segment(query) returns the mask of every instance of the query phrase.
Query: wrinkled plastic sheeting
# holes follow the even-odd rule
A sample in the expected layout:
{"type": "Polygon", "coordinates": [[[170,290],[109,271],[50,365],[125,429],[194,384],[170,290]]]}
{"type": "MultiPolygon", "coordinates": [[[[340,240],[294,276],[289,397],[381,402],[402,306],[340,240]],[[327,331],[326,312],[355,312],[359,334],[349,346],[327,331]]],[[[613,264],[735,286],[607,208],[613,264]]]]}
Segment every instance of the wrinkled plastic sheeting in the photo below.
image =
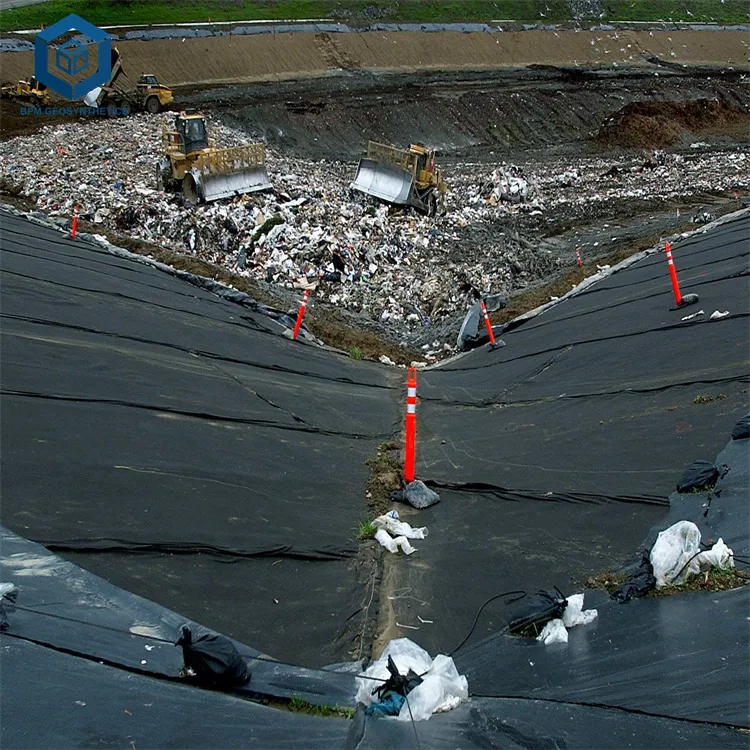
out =
{"type": "Polygon", "coordinates": [[[750,438],[750,413],[740,419],[734,427],[731,435],[733,440],[738,440],[750,438]]]}
{"type": "Polygon", "coordinates": [[[9,626],[8,613],[15,611],[18,594],[18,589],[13,583],[0,583],[0,632],[7,630],[9,626]]]}
{"type": "Polygon", "coordinates": [[[689,574],[689,564],[700,552],[700,544],[701,534],[696,524],[689,521],[679,521],[660,533],[650,553],[650,560],[652,564],[657,588],[684,582],[689,574]]]}
{"type": "Polygon", "coordinates": [[[439,655],[433,660],[426,651],[407,638],[402,638],[390,641],[380,658],[371,665],[357,681],[357,701],[367,706],[373,702],[372,690],[390,677],[387,667],[388,656],[392,657],[400,673],[405,674],[411,669],[422,677],[423,682],[408,694],[408,709],[402,711],[395,719],[399,721],[425,721],[434,713],[450,710],[468,699],[468,683],[466,677],[459,674],[452,658],[444,655],[439,655]]]}
{"type": "Polygon", "coordinates": [[[728,569],[734,567],[734,552],[724,542],[722,538],[721,537],[710,549],[699,553],[695,559],[699,570],[708,570],[712,568],[728,569]]]}
{"type": "Polygon", "coordinates": [[[623,603],[633,598],[638,598],[646,595],[649,591],[655,587],[656,581],[648,552],[644,552],[640,563],[637,568],[625,582],[612,594],[612,598],[619,603],[623,603]]]}

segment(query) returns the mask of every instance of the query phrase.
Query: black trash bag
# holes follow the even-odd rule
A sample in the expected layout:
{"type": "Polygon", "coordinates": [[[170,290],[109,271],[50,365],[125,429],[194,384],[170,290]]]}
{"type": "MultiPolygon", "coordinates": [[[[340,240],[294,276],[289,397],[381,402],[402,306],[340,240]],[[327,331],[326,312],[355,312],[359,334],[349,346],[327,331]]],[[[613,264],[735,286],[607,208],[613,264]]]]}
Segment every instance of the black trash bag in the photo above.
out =
{"type": "Polygon", "coordinates": [[[740,419],[735,426],[732,432],[732,440],[738,440],[750,438],[750,413],[740,419]]]}
{"type": "Polygon", "coordinates": [[[400,674],[396,665],[391,656],[388,656],[387,667],[390,674],[388,680],[380,685],[376,685],[371,692],[372,695],[377,695],[379,701],[382,700],[384,695],[389,692],[393,692],[405,697],[416,687],[423,682],[421,678],[410,668],[405,676],[400,674]]]}
{"type": "Polygon", "coordinates": [[[567,605],[567,601],[560,591],[556,587],[552,590],[539,590],[536,594],[525,597],[515,611],[514,616],[508,626],[508,631],[512,634],[536,637],[548,622],[561,617],[567,605]]]}
{"type": "Polygon", "coordinates": [[[680,482],[677,486],[677,491],[683,493],[699,490],[715,484],[719,477],[721,471],[713,463],[702,460],[695,461],[686,468],[680,482]]]}
{"type": "Polygon", "coordinates": [[[642,559],[637,569],[626,582],[625,582],[610,596],[619,603],[623,603],[632,598],[644,597],[649,591],[655,587],[656,581],[648,552],[643,552],[642,559]]]}
{"type": "Polygon", "coordinates": [[[18,589],[14,584],[8,583],[0,583],[0,632],[5,632],[9,627],[8,613],[15,612],[18,593],[18,589]]]}
{"type": "Polygon", "coordinates": [[[405,486],[404,490],[392,492],[390,496],[390,500],[407,503],[418,509],[424,509],[439,502],[440,498],[438,494],[430,489],[420,480],[415,480],[405,486]]]}
{"type": "Polygon", "coordinates": [[[250,678],[250,673],[245,662],[232,642],[226,636],[204,633],[194,640],[190,628],[184,624],[181,628],[181,636],[175,645],[182,646],[185,667],[195,673],[194,680],[199,684],[206,687],[229,688],[245,684],[250,678]]]}

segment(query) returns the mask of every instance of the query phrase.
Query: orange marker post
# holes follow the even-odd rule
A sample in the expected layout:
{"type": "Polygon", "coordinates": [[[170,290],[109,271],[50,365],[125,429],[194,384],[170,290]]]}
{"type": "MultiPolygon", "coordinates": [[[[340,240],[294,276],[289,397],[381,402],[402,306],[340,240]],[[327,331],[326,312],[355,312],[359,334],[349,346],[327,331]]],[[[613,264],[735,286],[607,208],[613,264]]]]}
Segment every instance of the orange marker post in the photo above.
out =
{"type": "Polygon", "coordinates": [[[79,207],[77,203],[74,208],[74,211],[71,232],[71,239],[75,239],[77,229],[78,215],[79,207]]]}
{"type": "Polygon", "coordinates": [[[674,265],[670,244],[667,240],[665,244],[665,248],[673,290],[676,306],[678,307],[682,305],[682,298],[679,287],[676,271],[674,265]]]}
{"type": "Polygon", "coordinates": [[[482,299],[481,304],[481,308],[485,324],[489,337],[491,345],[495,345],[495,338],[486,308],[484,301],[482,299]]]}
{"type": "Polygon", "coordinates": [[[406,443],[405,452],[404,475],[407,482],[412,482],[415,478],[415,444],[416,422],[416,368],[409,367],[407,377],[406,423],[406,443]]]}
{"type": "Polygon", "coordinates": [[[582,259],[580,253],[580,248],[576,248],[576,252],[577,262],[578,267],[582,267],[583,266],[582,259]]]}
{"type": "Polygon", "coordinates": [[[296,321],[293,334],[293,339],[296,340],[298,336],[299,331],[305,312],[310,293],[310,289],[306,289],[304,294],[303,299],[301,303],[296,321]]]}

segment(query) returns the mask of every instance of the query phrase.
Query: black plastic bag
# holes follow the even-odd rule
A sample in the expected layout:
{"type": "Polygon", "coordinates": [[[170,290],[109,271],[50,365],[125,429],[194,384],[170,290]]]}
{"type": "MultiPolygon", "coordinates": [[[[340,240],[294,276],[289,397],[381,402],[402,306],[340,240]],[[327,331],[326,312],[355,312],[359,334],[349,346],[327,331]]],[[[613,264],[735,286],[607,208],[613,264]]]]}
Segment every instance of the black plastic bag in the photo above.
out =
{"type": "Polygon", "coordinates": [[[750,438],[750,414],[747,414],[739,420],[733,429],[732,434],[732,440],[738,440],[750,438]]]}
{"type": "Polygon", "coordinates": [[[390,674],[388,680],[380,685],[376,685],[371,692],[372,696],[377,694],[379,700],[382,700],[386,693],[392,692],[405,697],[416,687],[423,682],[421,678],[410,668],[406,676],[401,675],[392,657],[388,656],[387,667],[390,674]]]}
{"type": "Polygon", "coordinates": [[[185,667],[193,672],[195,681],[199,684],[206,687],[229,688],[244,684],[251,678],[246,664],[232,642],[226,636],[204,633],[194,640],[190,628],[184,624],[181,629],[181,636],[175,645],[182,646],[185,667]]]}
{"type": "Polygon", "coordinates": [[[702,460],[697,460],[688,466],[684,472],[681,480],[677,487],[678,492],[684,493],[702,489],[715,484],[719,477],[720,470],[713,463],[702,460]]]}
{"type": "Polygon", "coordinates": [[[509,622],[508,631],[512,634],[536,637],[548,622],[561,617],[567,605],[567,600],[556,587],[552,590],[540,590],[536,594],[525,597],[515,611],[513,619],[509,622]]]}
{"type": "Polygon", "coordinates": [[[643,552],[642,559],[637,569],[626,582],[621,585],[611,596],[619,603],[623,603],[632,598],[636,598],[644,596],[656,586],[656,581],[648,552],[643,552]]]}

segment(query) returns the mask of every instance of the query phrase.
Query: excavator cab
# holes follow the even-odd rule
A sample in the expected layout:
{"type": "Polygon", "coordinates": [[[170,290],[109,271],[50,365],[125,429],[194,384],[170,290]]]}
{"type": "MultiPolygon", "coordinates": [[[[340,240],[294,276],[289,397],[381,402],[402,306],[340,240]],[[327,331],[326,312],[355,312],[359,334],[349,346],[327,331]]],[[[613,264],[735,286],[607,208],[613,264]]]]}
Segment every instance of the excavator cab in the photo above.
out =
{"type": "Polygon", "coordinates": [[[204,117],[199,114],[190,114],[180,113],[175,120],[175,131],[179,134],[178,147],[181,153],[187,155],[200,151],[204,151],[209,148],[209,144],[204,117]]]}

